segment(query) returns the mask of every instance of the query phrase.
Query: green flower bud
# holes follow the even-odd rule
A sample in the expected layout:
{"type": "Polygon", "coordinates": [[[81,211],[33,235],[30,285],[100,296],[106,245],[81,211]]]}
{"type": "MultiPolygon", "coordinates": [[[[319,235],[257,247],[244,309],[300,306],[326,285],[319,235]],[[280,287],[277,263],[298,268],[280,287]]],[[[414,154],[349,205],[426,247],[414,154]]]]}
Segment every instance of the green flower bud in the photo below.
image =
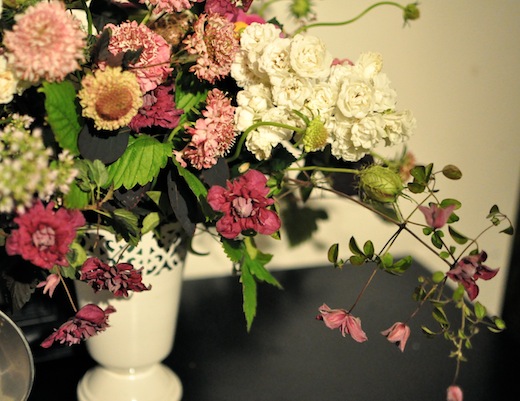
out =
{"type": "Polygon", "coordinates": [[[309,0],[293,0],[290,6],[289,7],[291,13],[294,17],[299,19],[308,17],[311,12],[312,2],[309,0]]]}
{"type": "Polygon", "coordinates": [[[462,177],[462,173],[459,168],[455,166],[450,164],[451,165],[446,165],[442,170],[443,175],[448,178],[453,180],[457,180],[461,178],[462,177]]]}
{"type": "Polygon", "coordinates": [[[394,171],[389,168],[377,165],[373,165],[365,169],[360,172],[360,188],[367,197],[373,200],[384,203],[394,203],[404,188],[400,176],[394,171]]]}
{"type": "Polygon", "coordinates": [[[326,145],[329,134],[323,123],[319,117],[317,117],[310,122],[305,133],[303,137],[303,142],[305,151],[308,152],[316,151],[322,149],[326,145]]]}
{"type": "Polygon", "coordinates": [[[403,16],[406,23],[409,20],[415,20],[419,18],[420,16],[420,11],[418,7],[417,6],[418,3],[411,3],[406,6],[403,12],[403,16]]]}

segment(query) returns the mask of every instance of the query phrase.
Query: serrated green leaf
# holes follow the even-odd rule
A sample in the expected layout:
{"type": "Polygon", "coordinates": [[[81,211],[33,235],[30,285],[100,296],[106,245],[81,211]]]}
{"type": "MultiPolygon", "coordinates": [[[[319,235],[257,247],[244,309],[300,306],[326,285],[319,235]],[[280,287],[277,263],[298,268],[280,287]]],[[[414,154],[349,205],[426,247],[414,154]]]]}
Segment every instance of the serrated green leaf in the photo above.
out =
{"type": "Polygon", "coordinates": [[[225,253],[230,260],[234,263],[240,263],[244,258],[245,248],[242,241],[232,240],[223,238],[221,243],[225,253]]]}
{"type": "Polygon", "coordinates": [[[77,111],[76,98],[76,92],[73,85],[70,81],[64,81],[54,83],[44,82],[38,91],[45,94],[45,107],[47,116],[47,120],[54,134],[55,139],[63,149],[68,149],[74,156],[79,154],[77,143],[78,136],[81,128],[77,111]]]}
{"type": "Polygon", "coordinates": [[[253,276],[250,271],[247,263],[244,263],[241,268],[241,278],[243,297],[243,309],[246,320],[247,331],[249,332],[251,328],[254,319],[256,315],[257,303],[257,284],[253,276]]]}
{"type": "Polygon", "coordinates": [[[103,188],[109,184],[109,177],[107,169],[105,165],[102,161],[96,159],[92,162],[88,164],[88,175],[91,181],[98,187],[103,188]]]}
{"type": "Polygon", "coordinates": [[[449,229],[449,233],[452,238],[456,243],[461,244],[461,245],[466,243],[468,240],[468,238],[464,235],[459,232],[452,227],[450,226],[447,228],[449,229]]]}
{"type": "Polygon", "coordinates": [[[69,192],[64,195],[64,206],[69,209],[82,209],[86,207],[89,203],[90,198],[89,193],[82,191],[74,180],[69,187],[69,192]]]}
{"type": "Polygon", "coordinates": [[[141,135],[136,138],[130,138],[128,146],[124,154],[115,162],[108,167],[108,171],[110,179],[113,183],[115,190],[122,186],[128,189],[132,189],[136,184],[145,185],[154,179],[158,174],[161,169],[165,167],[172,154],[172,145],[168,143],[161,143],[154,138],[147,135],[141,135]]]}

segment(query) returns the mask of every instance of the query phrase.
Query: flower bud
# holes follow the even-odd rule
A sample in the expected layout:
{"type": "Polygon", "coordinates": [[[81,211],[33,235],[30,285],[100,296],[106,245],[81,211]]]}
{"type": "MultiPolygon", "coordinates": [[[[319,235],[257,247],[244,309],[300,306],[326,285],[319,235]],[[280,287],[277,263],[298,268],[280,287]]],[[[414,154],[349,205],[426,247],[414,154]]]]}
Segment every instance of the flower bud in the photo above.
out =
{"type": "Polygon", "coordinates": [[[442,170],[443,175],[448,178],[453,180],[457,180],[461,178],[462,177],[462,173],[459,168],[453,165],[446,165],[442,170]]]}
{"type": "Polygon", "coordinates": [[[311,12],[311,5],[312,5],[310,0],[293,0],[291,5],[290,6],[290,11],[293,16],[298,19],[308,17],[311,12]]]}
{"type": "Polygon", "coordinates": [[[409,20],[415,20],[419,18],[420,16],[420,11],[418,7],[417,8],[417,3],[411,3],[406,6],[403,12],[403,14],[405,22],[409,20]]]}
{"type": "Polygon", "coordinates": [[[377,165],[373,165],[365,169],[360,172],[360,188],[367,197],[373,200],[384,203],[394,203],[404,188],[400,177],[397,173],[389,168],[377,165]]]}
{"type": "Polygon", "coordinates": [[[316,151],[322,149],[326,145],[329,134],[323,123],[319,117],[317,117],[310,122],[305,133],[303,137],[303,142],[305,151],[308,152],[316,151]]]}

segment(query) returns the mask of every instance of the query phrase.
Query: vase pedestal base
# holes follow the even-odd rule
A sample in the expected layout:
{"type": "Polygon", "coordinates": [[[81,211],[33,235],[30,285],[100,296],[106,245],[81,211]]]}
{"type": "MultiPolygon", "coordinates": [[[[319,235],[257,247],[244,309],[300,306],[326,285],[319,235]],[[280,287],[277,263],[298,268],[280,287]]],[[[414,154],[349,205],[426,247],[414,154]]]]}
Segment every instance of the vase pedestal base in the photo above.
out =
{"type": "Polygon", "coordinates": [[[183,389],[181,381],[175,373],[164,364],[158,364],[141,370],[133,370],[125,372],[118,370],[111,370],[101,366],[97,366],[89,370],[80,381],[77,388],[78,401],[181,401],[183,389]]]}

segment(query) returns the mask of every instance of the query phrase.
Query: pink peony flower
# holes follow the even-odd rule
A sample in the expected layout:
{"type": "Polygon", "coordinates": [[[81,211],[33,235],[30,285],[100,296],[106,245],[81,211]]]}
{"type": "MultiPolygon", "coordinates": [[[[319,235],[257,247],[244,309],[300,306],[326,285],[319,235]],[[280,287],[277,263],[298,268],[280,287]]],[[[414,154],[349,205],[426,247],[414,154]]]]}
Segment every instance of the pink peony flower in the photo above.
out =
{"type": "Polygon", "coordinates": [[[236,54],[239,49],[239,41],[234,31],[235,25],[219,14],[201,14],[193,27],[194,33],[184,40],[185,50],[190,54],[197,55],[197,62],[189,69],[200,79],[213,83],[229,74],[236,54]]]}
{"type": "Polygon", "coordinates": [[[35,265],[49,270],[56,265],[67,266],[68,262],[66,256],[70,245],[76,237],[76,229],[85,224],[85,218],[79,210],[70,210],[63,208],[55,210],[53,201],[45,207],[39,200],[34,203],[33,207],[26,212],[17,216],[14,221],[19,227],[8,236],[5,244],[7,255],[13,255],[18,254],[35,265]]]}
{"type": "Polygon", "coordinates": [[[51,299],[56,288],[60,282],[60,277],[56,274],[49,274],[45,280],[38,283],[37,288],[39,288],[43,287],[43,294],[49,293],[49,296],[51,299]]]}
{"type": "Polygon", "coordinates": [[[70,73],[80,68],[79,63],[84,61],[85,34],[81,28],[80,22],[71,15],[65,8],[64,4],[60,1],[43,1],[31,6],[22,14],[16,15],[12,32],[5,30],[3,42],[8,51],[7,55],[10,67],[17,75],[21,79],[32,82],[37,82],[41,80],[54,81],[61,81],[70,73]]]}
{"type": "Polygon", "coordinates": [[[83,264],[80,273],[80,280],[85,281],[97,292],[101,290],[108,290],[118,297],[128,297],[128,291],[140,292],[150,290],[151,286],[147,287],[142,283],[142,269],[137,270],[130,263],[119,263],[111,266],[94,257],[89,257],[83,264]]]}
{"type": "Polygon", "coordinates": [[[472,301],[478,296],[479,290],[476,281],[480,278],[484,280],[489,280],[495,276],[498,273],[499,269],[492,269],[482,264],[487,258],[487,253],[483,251],[478,254],[467,256],[458,261],[456,266],[445,274],[456,282],[462,283],[469,297],[472,301]]]}
{"type": "MultiPolygon", "coordinates": [[[[124,52],[142,50],[141,54],[136,62],[129,65],[129,70],[135,74],[140,85],[141,91],[143,94],[156,88],[157,86],[165,81],[173,70],[170,66],[171,49],[169,45],[163,37],[154,32],[144,24],[138,24],[136,20],[129,22],[125,22],[119,25],[107,24],[104,29],[110,29],[112,34],[109,42],[108,49],[114,56],[124,52]]],[[[106,68],[107,63],[103,61],[98,64],[101,69],[106,68]]]]}
{"type": "Polygon", "coordinates": [[[96,305],[92,304],[87,304],[78,311],[75,315],[63,324],[41,343],[42,348],[49,348],[54,342],[58,342],[62,344],[72,345],[80,343],[81,340],[85,340],[105,330],[108,326],[108,315],[116,311],[115,308],[109,305],[104,311],[96,305]]]}
{"type": "Polygon", "coordinates": [[[408,339],[410,335],[410,327],[405,324],[400,322],[396,322],[388,329],[381,332],[381,334],[387,338],[389,342],[395,343],[402,352],[404,352],[405,346],[408,339]]]}
{"type": "Polygon", "coordinates": [[[164,86],[160,84],[154,91],[146,93],[143,97],[143,105],[139,110],[137,115],[133,117],[129,125],[133,131],[138,132],[143,128],[155,126],[172,129],[177,126],[183,111],[175,108],[173,89],[173,85],[164,86]]]}
{"type": "Polygon", "coordinates": [[[216,164],[219,157],[224,156],[234,144],[237,132],[234,129],[234,112],[235,108],[231,105],[231,100],[225,97],[224,93],[218,89],[214,89],[208,93],[206,104],[206,108],[202,113],[204,118],[197,119],[194,127],[190,127],[186,130],[192,137],[190,142],[180,154],[186,159],[197,169],[209,168],[216,164]]]}
{"type": "Polygon", "coordinates": [[[360,343],[369,340],[361,327],[361,320],[357,317],[355,317],[345,310],[343,309],[331,309],[324,303],[319,309],[320,314],[316,318],[323,321],[328,328],[333,329],[339,328],[344,338],[349,335],[356,341],[360,343]]]}
{"type": "Polygon", "coordinates": [[[427,225],[432,228],[437,229],[442,228],[447,222],[451,214],[455,208],[455,205],[450,205],[444,208],[439,207],[437,204],[431,203],[430,202],[429,207],[423,206],[419,206],[419,210],[424,214],[426,221],[427,225]]]}
{"type": "Polygon", "coordinates": [[[233,181],[228,181],[226,188],[216,185],[211,187],[208,192],[207,199],[211,207],[216,211],[219,211],[225,214],[217,221],[216,226],[217,230],[223,237],[231,239],[235,238],[244,231],[254,231],[266,235],[272,234],[279,230],[281,223],[279,216],[273,211],[268,209],[275,201],[267,197],[269,189],[266,185],[267,181],[266,177],[260,172],[256,170],[250,170],[233,181]]]}
{"type": "Polygon", "coordinates": [[[447,396],[446,400],[449,401],[463,401],[463,394],[462,390],[459,386],[453,385],[452,385],[448,387],[447,392],[447,396]]]}

